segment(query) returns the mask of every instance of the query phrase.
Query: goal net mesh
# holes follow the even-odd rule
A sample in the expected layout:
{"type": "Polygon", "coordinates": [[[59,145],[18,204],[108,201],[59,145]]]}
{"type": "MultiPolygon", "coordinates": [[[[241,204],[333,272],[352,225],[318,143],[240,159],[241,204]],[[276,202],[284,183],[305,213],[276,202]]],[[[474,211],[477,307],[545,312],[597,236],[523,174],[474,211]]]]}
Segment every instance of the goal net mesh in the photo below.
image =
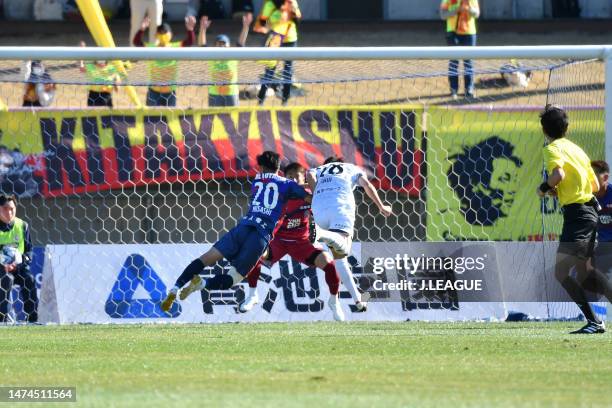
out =
{"type": "MultiPolygon", "coordinates": [[[[235,78],[219,72],[219,65],[208,61],[130,62],[126,75],[112,72],[113,63],[62,61],[43,61],[45,74],[35,76],[32,62],[1,60],[0,65],[0,100],[9,108],[0,113],[0,189],[20,196],[18,215],[30,223],[34,247],[54,246],[54,255],[70,273],[54,268],[55,282],[74,279],[71,269],[84,266],[70,258],[96,243],[96,259],[90,259],[88,270],[78,271],[82,287],[99,288],[96,262],[108,255],[115,244],[211,244],[237,223],[247,208],[251,180],[255,173],[255,155],[268,148],[282,153],[283,165],[295,160],[311,168],[333,153],[364,167],[385,201],[393,206],[394,216],[383,218],[373,203],[358,189],[355,242],[462,241],[556,241],[562,220],[555,199],[538,200],[533,191],[542,180],[542,145],[538,114],[546,103],[560,104],[570,112],[571,138],[584,148],[592,159],[604,159],[604,69],[602,61],[530,60],[474,60],[474,97],[465,95],[463,62],[458,62],[458,97],[450,95],[447,60],[293,61],[291,82],[286,76],[285,62],[278,60],[275,73],[263,76],[271,61],[239,61],[235,78]],[[209,107],[210,96],[231,91],[236,87],[239,107],[209,107]],[[91,90],[111,93],[113,108],[87,106],[91,90]],[[137,110],[136,99],[145,106],[153,90],[157,98],[176,98],[176,106],[154,106],[137,110]],[[41,107],[23,107],[24,101],[37,99],[37,92],[50,97],[41,107]],[[262,81],[270,86],[260,107],[258,97],[262,81]],[[283,103],[283,87],[290,84],[290,98],[283,103]],[[101,71],[115,83],[95,80],[101,71]]],[[[183,245],[160,248],[177,267],[171,274],[176,277],[192,257],[185,258],[183,245]]],[[[73,304],[82,320],[88,322],[89,304],[73,304]]],[[[548,317],[574,314],[573,306],[564,304],[548,317]]],[[[13,307],[21,302],[18,290],[11,297],[13,307]]]]}

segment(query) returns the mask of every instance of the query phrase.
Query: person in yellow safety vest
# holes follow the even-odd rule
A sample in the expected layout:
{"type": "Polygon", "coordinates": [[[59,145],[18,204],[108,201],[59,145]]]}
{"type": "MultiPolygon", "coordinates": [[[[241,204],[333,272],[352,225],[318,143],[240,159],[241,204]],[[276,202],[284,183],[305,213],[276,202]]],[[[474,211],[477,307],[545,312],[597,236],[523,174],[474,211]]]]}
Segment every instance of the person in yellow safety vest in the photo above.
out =
{"type": "MultiPolygon", "coordinates": [[[[480,14],[480,10],[478,0],[442,0],[440,6],[440,18],[446,21],[446,33],[448,46],[475,46],[477,41],[477,35],[476,20],[480,14]]],[[[474,84],[473,63],[471,59],[463,60],[465,96],[467,98],[474,98],[474,84]]],[[[448,76],[449,80],[451,97],[457,99],[459,84],[458,60],[451,60],[449,63],[449,72],[448,76]]]]}
{"type": "MultiPolygon", "coordinates": [[[[178,62],[174,60],[149,61],[149,74],[152,85],[148,88],[146,106],[176,106],[176,82],[178,74],[178,62]]],[[[146,30],[149,26],[150,22],[147,16],[144,20],[139,30],[133,40],[134,46],[159,47],[190,47],[195,41],[195,35],[194,30],[196,23],[195,17],[189,16],[185,18],[185,26],[187,30],[186,38],[182,41],[176,42],[172,42],[172,30],[166,22],[157,27],[156,43],[144,43],[142,39],[146,30]]]]}
{"type": "Polygon", "coordinates": [[[23,302],[23,309],[27,317],[27,322],[34,323],[38,320],[37,308],[38,304],[38,298],[35,279],[29,270],[32,258],[32,247],[29,226],[24,220],[16,217],[16,206],[17,200],[14,195],[0,194],[0,322],[7,322],[9,311],[9,298],[14,284],[20,285],[23,302]]]}
{"type": "MultiPolygon", "coordinates": [[[[112,92],[118,90],[117,86],[121,81],[121,76],[116,67],[112,64],[108,64],[107,61],[89,61],[85,62],[81,60],[79,64],[80,71],[85,73],[88,81],[89,89],[87,101],[87,106],[98,106],[113,107],[112,92]]],[[[80,46],[85,47],[86,45],[84,41],[81,41],[80,46]]]]}
{"type": "MultiPolygon", "coordinates": [[[[302,16],[297,0],[267,0],[264,4],[254,30],[268,35],[266,42],[266,47],[296,47],[298,40],[297,24],[302,16]]],[[[282,92],[282,104],[286,105],[290,97],[291,84],[293,73],[293,61],[285,61],[281,76],[282,92]]],[[[265,100],[268,87],[273,86],[276,65],[266,66],[258,96],[259,105],[263,105],[265,100]]]]}
{"type": "MultiPolygon", "coordinates": [[[[239,106],[238,67],[238,61],[232,60],[220,60],[216,61],[208,61],[208,67],[212,84],[208,86],[208,105],[212,107],[235,106],[239,106]]],[[[246,13],[242,18],[242,30],[236,43],[236,47],[244,47],[253,18],[252,13],[246,13]]],[[[200,20],[200,29],[198,39],[198,45],[203,46],[207,46],[206,33],[211,24],[211,20],[207,16],[203,16],[200,20]]],[[[216,47],[230,47],[230,40],[227,35],[221,34],[216,37],[215,44],[216,47]]]]}

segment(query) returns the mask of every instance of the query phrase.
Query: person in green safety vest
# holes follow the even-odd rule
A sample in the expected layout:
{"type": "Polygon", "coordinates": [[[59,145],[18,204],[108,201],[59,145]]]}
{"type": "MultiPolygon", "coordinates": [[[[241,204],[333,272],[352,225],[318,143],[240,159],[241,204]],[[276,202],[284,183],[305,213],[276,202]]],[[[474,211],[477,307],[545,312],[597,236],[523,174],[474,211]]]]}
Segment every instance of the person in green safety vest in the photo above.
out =
{"type": "MultiPolygon", "coordinates": [[[[178,74],[178,62],[174,60],[149,61],[148,66],[151,85],[147,91],[146,106],[176,106],[176,82],[178,74]]],[[[195,17],[189,16],[185,18],[185,26],[187,30],[186,38],[182,41],[176,42],[172,42],[172,31],[168,23],[164,23],[157,27],[156,43],[143,43],[143,37],[150,23],[148,17],[144,19],[140,31],[138,31],[133,40],[134,46],[159,47],[190,47],[195,41],[195,35],[194,30],[196,23],[195,17]]]]}
{"type": "MultiPolygon", "coordinates": [[[[210,107],[239,106],[238,67],[238,61],[231,60],[208,61],[208,67],[211,80],[211,85],[208,86],[208,103],[210,107]]],[[[253,18],[252,13],[246,13],[242,18],[242,30],[236,43],[236,47],[244,47],[253,18]]],[[[200,20],[200,29],[198,39],[198,45],[203,46],[207,46],[207,40],[206,35],[211,23],[207,16],[203,16],[200,20]]],[[[231,47],[230,40],[227,35],[221,34],[216,37],[215,44],[216,47],[231,47]]]]}
{"type": "MultiPolygon", "coordinates": [[[[86,74],[88,82],[89,89],[87,102],[87,106],[98,106],[113,107],[112,92],[118,90],[118,84],[122,81],[122,76],[117,68],[112,64],[108,64],[107,61],[85,61],[80,60],[79,65],[80,71],[86,74]]],[[[80,46],[85,47],[86,45],[84,41],[80,41],[80,46]]]]}
{"type": "Polygon", "coordinates": [[[28,223],[16,216],[16,206],[17,200],[14,195],[0,194],[0,322],[8,322],[10,292],[14,284],[20,285],[23,302],[23,309],[29,323],[35,323],[38,319],[37,309],[38,303],[38,298],[35,280],[30,271],[30,267],[32,256],[32,247],[28,223]]]}

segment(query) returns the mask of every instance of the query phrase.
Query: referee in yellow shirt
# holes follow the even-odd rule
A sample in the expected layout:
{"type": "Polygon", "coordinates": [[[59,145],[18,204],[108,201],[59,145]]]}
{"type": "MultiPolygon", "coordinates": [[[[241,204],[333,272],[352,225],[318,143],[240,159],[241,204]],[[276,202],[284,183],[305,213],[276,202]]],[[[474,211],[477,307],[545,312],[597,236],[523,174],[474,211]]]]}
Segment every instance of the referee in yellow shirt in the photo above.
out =
{"type": "Polygon", "coordinates": [[[587,299],[584,289],[590,289],[589,282],[597,281],[599,285],[610,285],[599,271],[587,267],[587,261],[593,254],[596,241],[596,232],[598,221],[598,205],[593,193],[599,191],[599,183],[590,164],[590,159],[581,148],[564,137],[570,124],[565,110],[548,104],[540,116],[542,128],[548,142],[544,150],[544,157],[548,179],[538,187],[537,192],[541,198],[546,194],[556,194],[563,211],[563,226],[555,266],[555,277],[578,306],[587,320],[587,325],[571,334],[592,334],[605,332],[605,324],[596,317],[587,299]],[[576,270],[576,279],[569,274],[573,266],[576,270]]]}

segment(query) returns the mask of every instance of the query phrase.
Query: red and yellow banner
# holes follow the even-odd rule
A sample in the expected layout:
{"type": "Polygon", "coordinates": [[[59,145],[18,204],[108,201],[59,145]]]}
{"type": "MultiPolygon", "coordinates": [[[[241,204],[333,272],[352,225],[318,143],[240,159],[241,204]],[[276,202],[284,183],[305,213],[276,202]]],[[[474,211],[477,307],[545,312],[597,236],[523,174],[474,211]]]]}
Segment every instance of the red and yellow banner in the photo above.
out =
{"type": "Polygon", "coordinates": [[[422,106],[392,106],[382,108],[364,107],[298,108],[255,110],[247,108],[195,110],[158,109],[152,110],[115,110],[101,109],[79,110],[14,110],[0,114],[0,130],[5,151],[0,152],[0,163],[3,154],[12,155],[14,160],[2,182],[14,185],[14,192],[21,195],[59,196],[159,183],[171,183],[199,180],[242,178],[256,174],[256,155],[265,150],[274,150],[281,154],[285,164],[296,161],[308,167],[318,166],[327,156],[338,155],[365,168],[376,180],[379,187],[417,195],[422,187],[421,168],[424,156],[420,146],[422,106]],[[29,172],[32,180],[24,184],[24,174],[29,172]],[[21,170],[9,174],[19,161],[21,170]]]}

